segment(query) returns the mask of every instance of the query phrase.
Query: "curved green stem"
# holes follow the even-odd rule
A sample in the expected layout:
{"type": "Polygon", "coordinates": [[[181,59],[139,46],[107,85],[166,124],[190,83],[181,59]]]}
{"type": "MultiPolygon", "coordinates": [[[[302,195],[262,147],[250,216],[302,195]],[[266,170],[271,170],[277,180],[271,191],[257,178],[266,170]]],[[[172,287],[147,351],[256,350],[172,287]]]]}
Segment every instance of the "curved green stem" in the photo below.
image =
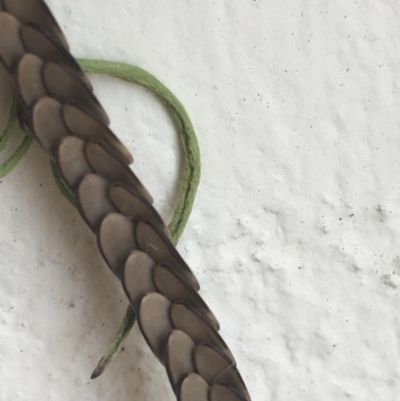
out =
{"type": "Polygon", "coordinates": [[[76,200],[74,195],[70,190],[62,177],[60,172],[55,162],[51,160],[50,162],[51,168],[56,184],[58,187],[60,191],[64,196],[72,205],[76,207],[76,200]]]}
{"type": "Polygon", "coordinates": [[[179,135],[184,151],[184,164],[182,180],[180,186],[180,191],[179,201],[173,217],[169,226],[170,231],[176,245],[185,227],[191,212],[200,178],[201,165],[200,162],[200,152],[195,132],[189,117],[183,105],[170,90],[151,74],[138,67],[123,63],[100,60],[94,60],[78,59],[78,61],[84,71],[88,73],[101,74],[106,74],[123,80],[131,83],[138,84],[146,88],[158,96],[164,103],[173,121],[179,135]]]}
{"type": "Polygon", "coordinates": [[[0,152],[4,150],[10,138],[17,119],[17,113],[18,103],[16,97],[14,97],[12,103],[9,115],[9,119],[7,123],[6,127],[0,139],[0,152]]]}
{"type": "MultiPolygon", "coordinates": [[[[33,136],[28,132],[26,132],[26,135],[20,144],[10,157],[2,164],[0,166],[0,178],[2,178],[10,173],[18,164],[29,149],[33,140],[33,136]]],[[[0,139],[0,152],[4,150],[10,138],[16,122],[17,121],[18,107],[18,103],[15,97],[14,97],[11,108],[8,122],[3,134],[0,139]]]]}
{"type": "Polygon", "coordinates": [[[135,323],[135,313],[129,304],[121,325],[108,350],[105,354],[100,360],[97,366],[91,375],[91,379],[94,379],[100,376],[104,371],[110,362],[114,355],[116,355],[122,347],[125,340],[128,336],[135,323]]]}
{"type": "Polygon", "coordinates": [[[29,149],[32,143],[33,139],[32,135],[26,135],[19,146],[6,162],[0,165],[0,178],[1,178],[9,174],[18,164],[29,149]]]}

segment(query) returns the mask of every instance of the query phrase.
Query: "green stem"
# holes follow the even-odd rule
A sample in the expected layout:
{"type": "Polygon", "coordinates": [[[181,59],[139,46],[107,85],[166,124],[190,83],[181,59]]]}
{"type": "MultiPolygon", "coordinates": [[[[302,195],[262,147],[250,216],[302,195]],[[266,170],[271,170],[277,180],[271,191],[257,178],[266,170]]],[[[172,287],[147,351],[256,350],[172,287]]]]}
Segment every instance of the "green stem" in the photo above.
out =
{"type": "Polygon", "coordinates": [[[18,164],[29,149],[32,143],[33,139],[33,135],[26,135],[19,146],[6,162],[0,165],[0,178],[2,178],[10,173],[18,164]]]}
{"type": "Polygon", "coordinates": [[[108,351],[100,360],[97,366],[91,375],[91,379],[94,379],[98,377],[102,374],[114,355],[119,352],[125,340],[129,334],[134,325],[135,321],[135,313],[129,304],[122,323],[119,329],[117,334],[111,344],[108,351]]]}
{"type": "Polygon", "coordinates": [[[11,109],[9,115],[9,119],[6,127],[3,134],[0,139],[0,152],[4,150],[10,138],[17,119],[17,113],[18,103],[16,97],[14,96],[12,103],[11,109]]]}
{"type": "Polygon", "coordinates": [[[191,212],[200,178],[200,153],[198,143],[194,129],[190,119],[183,105],[170,90],[151,74],[138,67],[123,63],[100,60],[93,60],[79,59],[78,61],[85,72],[97,74],[106,74],[123,80],[132,83],[141,85],[157,95],[161,99],[169,113],[173,121],[183,146],[184,156],[184,164],[182,180],[180,186],[178,204],[173,217],[169,226],[170,231],[176,245],[185,227],[191,212]]]}
{"type": "MultiPolygon", "coordinates": [[[[26,135],[19,146],[14,152],[4,163],[0,165],[0,178],[2,178],[10,173],[18,164],[29,149],[33,140],[33,136],[28,132],[26,132],[26,135]]],[[[10,111],[9,118],[8,122],[3,134],[0,139],[0,152],[4,150],[10,138],[16,122],[17,121],[18,107],[18,103],[16,97],[14,97],[10,111]]]]}
{"type": "Polygon", "coordinates": [[[59,170],[55,162],[51,160],[50,162],[51,168],[56,184],[58,187],[60,191],[69,202],[75,207],[76,207],[76,200],[74,195],[70,190],[63,179],[59,170]]]}

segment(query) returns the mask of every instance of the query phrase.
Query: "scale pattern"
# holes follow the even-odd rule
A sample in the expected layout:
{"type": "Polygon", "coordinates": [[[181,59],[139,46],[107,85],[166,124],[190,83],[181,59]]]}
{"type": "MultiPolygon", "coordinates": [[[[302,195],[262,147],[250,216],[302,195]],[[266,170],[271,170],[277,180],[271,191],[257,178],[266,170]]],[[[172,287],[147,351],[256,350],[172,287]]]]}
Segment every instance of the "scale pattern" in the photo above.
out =
{"type": "Polygon", "coordinates": [[[14,81],[25,118],[37,140],[50,157],[55,161],[65,181],[76,197],[79,213],[97,237],[99,249],[108,265],[119,280],[137,316],[141,331],[153,353],[165,367],[174,392],[180,401],[250,401],[250,397],[236,366],[233,355],[219,334],[219,323],[198,293],[199,284],[193,273],[172,244],[169,232],[162,219],[152,205],[152,197],[129,167],[133,160],[132,155],[109,128],[109,118],[94,94],[89,80],[69,51],[68,43],[58,24],[43,0],[0,0],[0,60],[14,81]]]}

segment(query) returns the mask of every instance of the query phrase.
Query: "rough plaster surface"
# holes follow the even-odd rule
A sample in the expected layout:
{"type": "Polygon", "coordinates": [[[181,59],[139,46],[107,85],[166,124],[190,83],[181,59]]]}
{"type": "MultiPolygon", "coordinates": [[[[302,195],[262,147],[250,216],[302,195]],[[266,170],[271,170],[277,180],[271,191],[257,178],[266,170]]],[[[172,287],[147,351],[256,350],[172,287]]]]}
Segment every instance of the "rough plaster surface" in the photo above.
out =
{"type": "MultiPolygon", "coordinates": [[[[203,295],[221,321],[222,333],[235,354],[254,401],[394,401],[399,399],[400,279],[400,75],[400,3],[396,0],[290,0],[284,1],[240,0],[210,1],[122,0],[84,1],[48,0],[78,57],[102,58],[136,64],[156,75],[182,100],[195,124],[202,152],[202,180],[192,217],[178,247],[199,278],[203,295]]],[[[0,183],[0,400],[103,401],[174,401],[164,370],[147,348],[138,330],[134,329],[120,355],[101,378],[90,382],[89,375],[112,337],[125,311],[125,296],[99,256],[92,234],[55,187],[45,154],[35,145],[17,169],[0,183]]],[[[92,77],[96,92],[111,116],[113,128],[135,155],[134,169],[153,194],[163,216],[168,220],[173,210],[179,166],[179,146],[170,120],[157,99],[142,89],[106,77],[92,77]]],[[[12,88],[2,69],[0,73],[0,129],[5,125],[12,88]]]]}

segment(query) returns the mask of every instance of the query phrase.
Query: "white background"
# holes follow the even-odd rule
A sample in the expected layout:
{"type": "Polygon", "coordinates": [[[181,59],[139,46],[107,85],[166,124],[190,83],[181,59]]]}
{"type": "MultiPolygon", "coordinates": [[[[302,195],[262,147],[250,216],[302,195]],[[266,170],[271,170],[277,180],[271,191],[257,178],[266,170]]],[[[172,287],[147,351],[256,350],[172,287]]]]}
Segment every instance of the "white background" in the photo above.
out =
{"type": "MultiPolygon", "coordinates": [[[[121,61],[140,66],[158,77],[182,100],[196,128],[202,154],[202,179],[192,216],[178,248],[198,277],[202,287],[201,292],[221,322],[222,334],[233,351],[254,401],[396,401],[400,394],[400,298],[400,168],[400,3],[395,0],[286,0],[173,1],[169,0],[48,0],[76,56],[121,61]]],[[[90,382],[90,374],[115,333],[127,305],[119,285],[100,258],[93,235],[56,188],[45,153],[35,144],[21,164],[0,183],[0,400],[103,401],[174,401],[164,370],[150,352],[136,327],[123,350],[102,377],[90,382]]],[[[106,77],[92,77],[95,90],[112,119],[112,127],[135,155],[133,167],[153,195],[160,213],[169,220],[176,200],[176,184],[179,173],[179,147],[171,121],[158,100],[145,90],[106,77]]],[[[13,89],[3,69],[0,73],[0,129],[4,129],[13,89]]]]}

